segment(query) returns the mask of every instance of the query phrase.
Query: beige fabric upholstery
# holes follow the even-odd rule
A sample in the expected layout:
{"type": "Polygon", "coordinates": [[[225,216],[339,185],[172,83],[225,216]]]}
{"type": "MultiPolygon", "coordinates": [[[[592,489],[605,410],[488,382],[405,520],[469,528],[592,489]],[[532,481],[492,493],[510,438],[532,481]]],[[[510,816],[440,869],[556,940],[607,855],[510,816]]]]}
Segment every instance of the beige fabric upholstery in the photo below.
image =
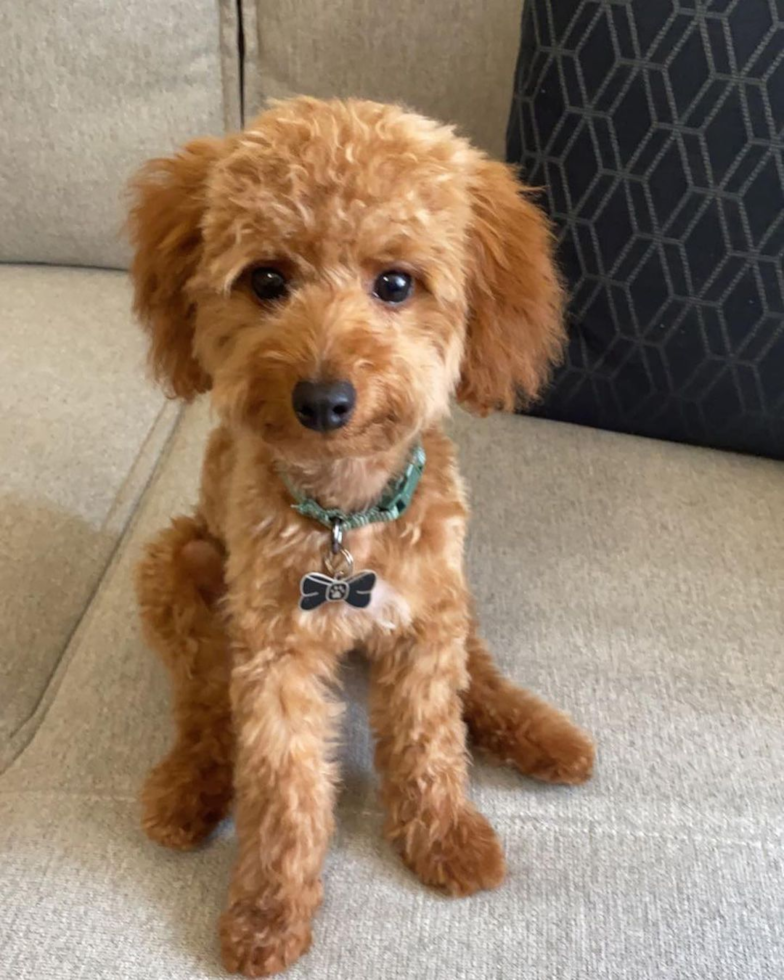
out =
{"type": "MultiPolygon", "coordinates": [[[[540,786],[479,761],[473,772],[474,797],[501,833],[509,861],[509,879],[499,891],[462,901],[439,899],[408,876],[383,843],[363,707],[364,670],[352,663],[345,673],[349,710],[342,753],[344,786],[314,949],[289,975],[293,978],[483,980],[779,980],[784,954],[781,814],[784,810],[784,693],[781,682],[784,468],[780,464],[509,416],[480,421],[459,415],[454,426],[476,511],[468,556],[485,632],[509,674],[555,700],[597,734],[600,748],[596,779],[575,790],[540,786]]],[[[193,499],[207,413],[204,405],[189,411],[72,646],[36,736],[0,781],[0,976],[5,980],[89,977],[93,980],[191,979],[221,976],[214,931],[234,855],[231,827],[205,850],[189,855],[169,854],[143,839],[135,797],[144,772],[165,748],[170,733],[164,672],[141,644],[129,578],[143,540],[193,499]]]]}
{"type": "Polygon", "coordinates": [[[126,276],[120,273],[49,268],[0,266],[0,335],[2,339],[2,363],[0,367],[0,617],[0,771],[30,735],[30,718],[46,689],[52,673],[94,591],[146,483],[179,411],[146,381],[142,338],[130,315],[130,291],[126,276]]]}
{"type": "Polygon", "coordinates": [[[509,104],[520,14],[517,0],[492,0],[485,4],[441,2],[435,6],[405,0],[393,8],[360,0],[266,4],[241,0],[246,62],[240,66],[238,0],[137,0],[130,4],[109,4],[94,0],[65,5],[57,0],[39,0],[35,3],[0,4],[0,31],[4,52],[0,81],[0,117],[4,121],[0,152],[0,261],[126,267],[130,255],[122,234],[124,185],[142,160],[169,152],[192,137],[240,125],[240,79],[243,73],[247,119],[260,110],[266,99],[305,92],[321,95],[355,95],[403,103],[457,125],[481,145],[501,156],[509,104]]]}
{"type": "Polygon", "coordinates": [[[0,3],[0,34],[3,50],[0,72],[0,216],[0,261],[40,262],[117,267],[126,265],[129,253],[120,236],[123,219],[122,190],[132,171],[145,159],[167,152],[191,137],[239,124],[238,62],[235,0],[136,0],[130,3],[109,3],[98,0],[36,0],[30,3],[0,3]]]}
{"type": "MultiPolygon", "coordinates": [[[[473,772],[473,795],[501,833],[510,868],[502,889],[464,901],[445,900],[420,887],[383,844],[364,707],[365,672],[358,662],[345,667],[347,714],[341,751],[344,785],[314,949],[288,976],[325,980],[781,980],[784,960],[784,692],[781,659],[784,624],[784,466],[775,463],[510,416],[480,421],[458,414],[453,425],[476,508],[468,560],[486,635],[508,673],[574,713],[599,740],[598,772],[590,786],[574,790],[537,785],[478,760],[473,772]]],[[[235,853],[231,824],[203,851],[186,855],[164,852],[141,835],[136,798],[142,777],[167,746],[171,731],[165,673],[141,643],[131,577],[145,539],[194,500],[209,411],[203,403],[180,416],[143,378],[143,340],[129,318],[129,283],[118,273],[7,266],[0,276],[0,980],[204,980],[222,975],[214,933],[235,853]]],[[[198,134],[238,124],[237,0],[32,1],[0,4],[3,59],[0,81],[0,258],[120,266],[128,254],[117,241],[120,188],[136,163],[198,134]]],[[[246,41],[245,92],[249,114],[267,97],[306,92],[399,100],[458,125],[492,153],[501,154],[518,32],[519,1],[372,4],[369,0],[306,0],[283,4],[240,0],[246,41]]]]}
{"type": "Polygon", "coordinates": [[[395,4],[358,0],[300,0],[296,3],[268,3],[263,0],[241,0],[246,47],[245,92],[247,119],[261,108],[265,99],[304,93],[319,96],[355,96],[384,101],[398,101],[437,119],[458,124],[462,131],[496,156],[503,156],[505,131],[510,106],[515,59],[519,40],[521,0],[485,0],[481,2],[399,0],[395,4]]]}

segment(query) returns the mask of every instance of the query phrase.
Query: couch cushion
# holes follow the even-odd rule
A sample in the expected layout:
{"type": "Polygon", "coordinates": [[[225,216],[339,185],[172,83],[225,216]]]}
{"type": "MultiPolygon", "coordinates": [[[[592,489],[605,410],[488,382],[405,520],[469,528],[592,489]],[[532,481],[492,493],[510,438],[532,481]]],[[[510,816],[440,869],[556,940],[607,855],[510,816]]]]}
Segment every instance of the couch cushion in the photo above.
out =
{"type": "MultiPolygon", "coordinates": [[[[289,975],[293,978],[436,978],[446,980],[597,978],[709,977],[713,980],[774,980],[784,959],[781,811],[784,806],[784,696],[780,682],[784,467],[779,464],[529,419],[472,420],[460,414],[454,426],[476,511],[468,556],[485,632],[508,673],[569,710],[599,737],[598,772],[592,784],[575,790],[542,786],[478,761],[473,773],[473,795],[501,833],[511,869],[502,889],[464,901],[441,900],[407,874],[382,841],[363,700],[364,671],[355,663],[345,672],[348,711],[342,749],[344,785],[313,950],[289,975]]],[[[191,408],[90,611],[54,700],[32,742],[0,781],[0,977],[26,980],[56,974],[107,978],[206,978],[221,974],[214,935],[234,852],[230,825],[206,850],[188,855],[166,853],[144,839],[138,827],[137,791],[146,770],[166,748],[170,732],[164,671],[141,645],[130,579],[144,539],[194,499],[207,412],[191,408]]]]}
{"type": "Polygon", "coordinates": [[[248,118],[262,107],[264,100],[300,94],[347,97],[352,96],[403,103],[437,119],[458,124],[467,135],[498,156],[503,155],[503,140],[515,59],[515,38],[519,23],[519,0],[486,0],[482,3],[453,4],[450,0],[400,0],[394,5],[356,0],[300,0],[296,3],[266,3],[261,0],[241,0],[245,42],[245,105],[248,118]]]}
{"type": "Polygon", "coordinates": [[[51,268],[0,266],[0,329],[3,353],[0,369],[0,535],[0,596],[0,770],[30,734],[30,719],[126,525],[176,417],[177,409],[147,382],[143,368],[143,336],[130,318],[130,287],[123,273],[51,268]]]}
{"type": "Polygon", "coordinates": [[[128,250],[119,236],[123,220],[122,190],[131,172],[146,158],[164,153],[193,136],[220,131],[239,122],[235,0],[137,0],[133,3],[107,3],[97,0],[63,4],[60,0],[38,0],[34,3],[0,4],[0,36],[3,40],[3,83],[0,87],[0,116],[4,126],[0,147],[0,260],[120,267],[128,262],[128,250]]]}

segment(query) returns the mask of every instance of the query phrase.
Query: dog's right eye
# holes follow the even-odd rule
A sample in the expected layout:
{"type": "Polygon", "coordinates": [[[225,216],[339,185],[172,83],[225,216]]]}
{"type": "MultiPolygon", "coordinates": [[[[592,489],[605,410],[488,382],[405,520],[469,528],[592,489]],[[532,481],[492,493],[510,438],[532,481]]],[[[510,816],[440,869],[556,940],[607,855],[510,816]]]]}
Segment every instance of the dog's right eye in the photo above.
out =
{"type": "Polygon", "coordinates": [[[373,287],[373,295],[387,305],[400,305],[408,299],[413,290],[413,278],[409,273],[395,269],[391,269],[380,274],[375,281],[373,287]]]}
{"type": "Polygon", "coordinates": [[[277,269],[273,267],[258,267],[251,272],[250,283],[254,293],[261,302],[269,302],[283,298],[288,290],[288,284],[284,275],[277,269]]]}

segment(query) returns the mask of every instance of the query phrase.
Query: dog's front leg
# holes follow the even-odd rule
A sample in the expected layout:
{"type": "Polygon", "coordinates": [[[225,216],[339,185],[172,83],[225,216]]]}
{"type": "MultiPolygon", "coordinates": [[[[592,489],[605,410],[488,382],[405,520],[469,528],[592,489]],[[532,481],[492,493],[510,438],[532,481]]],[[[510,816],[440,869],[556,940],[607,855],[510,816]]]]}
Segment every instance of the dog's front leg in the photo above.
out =
{"type": "Polygon", "coordinates": [[[311,919],[322,898],[321,867],[332,829],[335,768],[329,757],[329,742],[340,711],[327,692],[340,657],[300,642],[282,641],[258,652],[239,651],[231,679],[232,707],[237,739],[237,757],[235,777],[236,821],[239,853],[230,889],[228,906],[221,920],[221,939],[224,964],[231,971],[255,977],[276,973],[295,961],[311,944],[311,919]]]}
{"type": "Polygon", "coordinates": [[[460,695],[468,683],[466,666],[465,619],[460,611],[444,608],[435,610],[403,632],[374,641],[369,651],[373,662],[371,678],[371,722],[377,738],[376,763],[382,778],[382,796],[387,812],[386,834],[399,850],[406,864],[426,883],[458,897],[501,884],[506,869],[500,845],[490,825],[467,799],[467,767],[466,736],[460,695]]]}

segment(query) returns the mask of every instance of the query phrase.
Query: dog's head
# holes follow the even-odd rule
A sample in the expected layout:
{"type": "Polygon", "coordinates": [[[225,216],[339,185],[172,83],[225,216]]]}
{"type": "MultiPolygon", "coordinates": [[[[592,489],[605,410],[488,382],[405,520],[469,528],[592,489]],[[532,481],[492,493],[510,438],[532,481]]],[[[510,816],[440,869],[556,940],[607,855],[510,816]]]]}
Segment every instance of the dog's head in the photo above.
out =
{"type": "Polygon", "coordinates": [[[504,165],[491,161],[449,129],[393,106],[301,98],[275,105],[239,136],[190,142],[176,157],[149,162],[134,181],[130,226],[134,249],[135,307],[150,336],[152,367],[173,394],[188,399],[211,388],[215,404],[226,417],[255,429],[280,456],[309,459],[370,455],[408,440],[447,411],[452,393],[480,414],[535,399],[562,347],[561,293],[547,223],[504,165]]]}

